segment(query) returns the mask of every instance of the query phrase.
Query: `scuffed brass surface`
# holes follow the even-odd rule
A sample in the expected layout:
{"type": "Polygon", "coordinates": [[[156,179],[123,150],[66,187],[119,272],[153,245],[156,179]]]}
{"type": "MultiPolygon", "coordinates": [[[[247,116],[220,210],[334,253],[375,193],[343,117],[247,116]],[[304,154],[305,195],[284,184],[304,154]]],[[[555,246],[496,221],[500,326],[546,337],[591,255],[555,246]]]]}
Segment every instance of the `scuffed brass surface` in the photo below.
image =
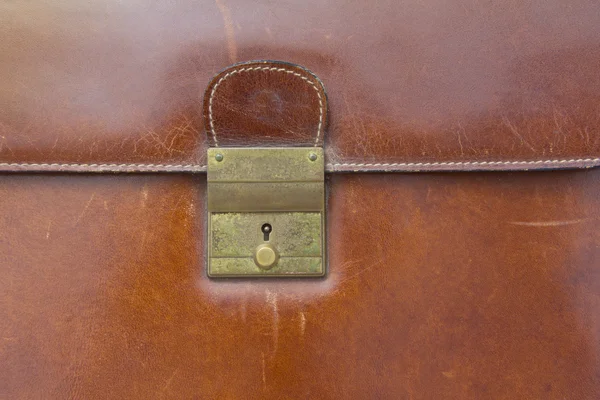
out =
{"type": "Polygon", "coordinates": [[[209,273],[210,277],[227,276],[248,276],[283,275],[320,276],[324,275],[323,248],[323,226],[322,213],[316,212],[303,213],[299,212],[285,213],[277,212],[269,213],[211,213],[210,219],[209,256],[209,273]],[[271,245],[278,255],[277,264],[268,269],[262,268],[256,263],[256,251],[258,247],[265,244],[271,245]],[[260,227],[267,223],[273,226],[267,243],[264,239],[264,234],[260,227]]]}
{"type": "Polygon", "coordinates": [[[264,211],[318,211],[323,208],[324,190],[323,182],[285,182],[275,183],[255,182],[247,183],[243,182],[229,183],[213,182],[209,184],[211,190],[209,194],[208,205],[210,209],[216,212],[227,212],[236,211],[241,212],[264,211]]]}
{"type": "Polygon", "coordinates": [[[315,277],[323,276],[324,271],[321,257],[299,258],[291,258],[280,258],[277,264],[272,268],[268,270],[264,270],[256,266],[252,258],[216,258],[211,260],[211,267],[209,276],[214,277],[297,277],[301,276],[308,277],[312,276],[315,277]]]}
{"type": "Polygon", "coordinates": [[[322,211],[324,204],[324,161],[322,149],[304,148],[220,148],[208,150],[208,164],[207,177],[209,186],[208,197],[208,207],[210,212],[302,211],[322,211]],[[310,154],[315,154],[317,158],[314,162],[310,158],[310,154]],[[217,161],[216,155],[222,155],[222,161],[217,161]]]}
{"type": "Polygon", "coordinates": [[[208,275],[213,277],[292,276],[321,276],[325,273],[324,196],[324,168],[323,151],[319,148],[221,148],[208,150],[208,275]],[[268,224],[271,229],[266,232],[261,228],[268,224]]]}
{"type": "Polygon", "coordinates": [[[219,181],[224,182],[268,182],[272,181],[283,182],[322,182],[324,177],[324,160],[322,148],[209,148],[208,153],[207,178],[209,182],[219,181]],[[217,161],[214,157],[218,154],[222,155],[222,161],[217,161]],[[312,153],[318,157],[313,161],[309,159],[312,153]]]}
{"type": "Polygon", "coordinates": [[[211,242],[212,257],[238,257],[245,256],[252,257],[257,246],[264,243],[264,235],[260,228],[267,223],[272,226],[269,243],[277,249],[281,257],[296,256],[304,257],[311,256],[321,257],[321,213],[213,213],[211,219],[211,242]]]}
{"type": "Polygon", "coordinates": [[[270,244],[266,243],[258,246],[254,254],[254,260],[256,265],[260,268],[264,270],[269,270],[278,263],[279,255],[275,248],[270,244]]]}

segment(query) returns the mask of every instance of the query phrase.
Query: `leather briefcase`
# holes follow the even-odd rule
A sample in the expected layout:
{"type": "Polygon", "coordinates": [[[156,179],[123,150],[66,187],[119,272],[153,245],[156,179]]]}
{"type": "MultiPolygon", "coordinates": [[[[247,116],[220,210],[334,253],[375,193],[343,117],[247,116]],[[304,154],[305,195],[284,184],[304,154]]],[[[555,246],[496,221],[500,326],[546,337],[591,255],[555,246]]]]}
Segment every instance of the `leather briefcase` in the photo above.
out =
{"type": "Polygon", "coordinates": [[[100,2],[9,2],[1,5],[0,183],[0,399],[600,399],[600,171],[600,45],[600,13],[597,1],[493,2],[446,1],[358,2],[184,1],[152,5],[105,0],[100,2]]]}

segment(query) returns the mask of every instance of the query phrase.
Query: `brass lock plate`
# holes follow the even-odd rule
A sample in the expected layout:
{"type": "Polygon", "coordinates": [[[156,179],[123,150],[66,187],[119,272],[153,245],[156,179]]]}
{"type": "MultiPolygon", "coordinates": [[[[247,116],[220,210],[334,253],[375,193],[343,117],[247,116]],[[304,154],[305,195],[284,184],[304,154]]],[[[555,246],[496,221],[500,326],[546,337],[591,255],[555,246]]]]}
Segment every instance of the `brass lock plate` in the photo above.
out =
{"type": "Polygon", "coordinates": [[[258,277],[323,276],[325,272],[325,207],[323,150],[319,148],[210,148],[208,154],[208,276],[213,277],[258,277]]]}

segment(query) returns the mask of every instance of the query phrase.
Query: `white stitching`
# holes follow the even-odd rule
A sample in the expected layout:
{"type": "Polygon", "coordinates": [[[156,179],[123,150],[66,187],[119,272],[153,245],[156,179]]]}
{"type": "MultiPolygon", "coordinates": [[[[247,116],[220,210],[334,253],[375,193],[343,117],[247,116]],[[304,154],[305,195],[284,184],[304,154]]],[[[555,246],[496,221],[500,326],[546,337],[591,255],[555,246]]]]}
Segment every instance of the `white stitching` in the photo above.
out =
{"type": "Polygon", "coordinates": [[[551,164],[559,164],[581,162],[600,162],[600,158],[589,158],[585,159],[542,160],[534,161],[492,161],[470,162],[436,162],[414,163],[336,163],[328,164],[327,166],[335,168],[336,167],[408,167],[431,166],[467,166],[504,165],[528,165],[551,164]]]}
{"type": "Polygon", "coordinates": [[[218,142],[215,129],[212,110],[213,100],[217,87],[230,76],[240,72],[251,71],[258,71],[260,70],[265,71],[284,72],[301,78],[302,79],[314,88],[317,94],[319,103],[319,121],[315,143],[315,146],[318,146],[323,126],[324,109],[322,96],[318,87],[306,77],[294,71],[285,68],[267,67],[247,67],[234,70],[229,72],[219,79],[213,87],[209,99],[209,123],[215,147],[218,147],[218,142]]]}
{"type": "Polygon", "coordinates": [[[129,170],[148,170],[148,171],[165,169],[163,170],[175,169],[173,170],[194,171],[200,172],[206,170],[206,166],[191,164],[86,164],[64,163],[0,163],[0,167],[30,167],[35,168],[39,167],[44,168],[81,168],[100,169],[129,170]]]}
{"type": "MultiPolygon", "coordinates": [[[[47,168],[90,168],[90,173],[94,170],[109,169],[116,171],[130,171],[135,170],[150,171],[171,170],[183,172],[206,172],[206,165],[190,164],[90,164],[48,163],[0,163],[0,167],[47,168]]],[[[492,161],[470,162],[431,162],[409,163],[330,163],[326,164],[326,168],[330,170],[339,167],[424,167],[447,166],[483,166],[506,165],[545,165],[552,164],[556,165],[581,162],[586,163],[600,163],[600,158],[587,158],[585,159],[539,160],[537,161],[492,161]]]]}

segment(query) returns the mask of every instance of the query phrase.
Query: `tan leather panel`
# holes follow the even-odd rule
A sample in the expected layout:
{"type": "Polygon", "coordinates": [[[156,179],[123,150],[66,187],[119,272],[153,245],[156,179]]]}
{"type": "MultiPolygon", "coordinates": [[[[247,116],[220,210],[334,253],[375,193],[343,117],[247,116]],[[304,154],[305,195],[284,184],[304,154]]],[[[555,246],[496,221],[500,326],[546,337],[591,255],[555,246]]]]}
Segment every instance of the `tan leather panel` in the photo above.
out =
{"type": "Polygon", "coordinates": [[[4,2],[0,7],[0,165],[1,169],[15,169],[14,164],[149,164],[196,167],[204,162],[201,95],[212,76],[232,63],[258,59],[284,60],[307,67],[323,80],[330,100],[331,118],[327,147],[330,165],[336,169],[483,169],[492,161],[497,168],[510,167],[516,161],[520,169],[537,167],[536,161],[557,161],[557,165],[578,166],[599,164],[600,138],[598,104],[600,100],[600,49],[598,41],[600,17],[596,0],[570,0],[482,2],[426,0],[363,2],[317,1],[287,2],[227,0],[177,1],[150,6],[112,0],[85,2],[70,0],[59,2],[4,2]]]}
{"type": "Polygon", "coordinates": [[[329,399],[489,399],[598,399],[600,392],[598,353],[600,277],[598,273],[600,170],[572,172],[526,173],[339,175],[330,177],[328,206],[329,274],[322,280],[207,280],[204,267],[204,181],[201,177],[172,175],[104,176],[90,175],[5,175],[0,181],[0,398],[172,399],[291,399],[306,398],[329,399]]]}

